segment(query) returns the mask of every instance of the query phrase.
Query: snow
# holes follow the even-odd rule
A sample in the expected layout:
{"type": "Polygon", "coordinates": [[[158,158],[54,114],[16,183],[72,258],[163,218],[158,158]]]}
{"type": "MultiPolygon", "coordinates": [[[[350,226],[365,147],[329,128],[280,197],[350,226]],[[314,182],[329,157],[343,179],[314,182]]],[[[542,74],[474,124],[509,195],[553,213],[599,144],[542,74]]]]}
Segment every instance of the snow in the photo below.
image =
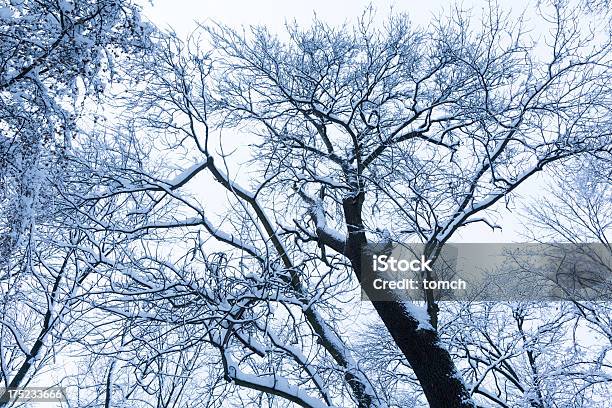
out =
{"type": "Polygon", "coordinates": [[[200,162],[195,164],[184,170],[172,180],[167,182],[173,189],[183,186],[185,184],[196,175],[198,172],[207,167],[207,162],[200,162]]]}
{"type": "Polygon", "coordinates": [[[18,329],[12,324],[2,319],[0,319],[0,325],[3,325],[9,329],[9,330],[12,334],[18,346],[24,354],[29,354],[29,349],[26,345],[25,341],[21,335],[18,329]]]}
{"type": "Polygon", "coordinates": [[[0,7],[0,18],[4,19],[8,19],[12,17],[13,13],[11,9],[9,8],[4,7],[0,7]]]}
{"type": "Polygon", "coordinates": [[[375,391],[372,387],[369,380],[363,373],[356,362],[352,357],[346,346],[334,331],[330,327],[325,320],[320,317],[320,315],[313,311],[317,320],[321,326],[323,331],[322,336],[327,342],[331,343],[335,351],[341,353],[345,366],[346,371],[354,375],[364,387],[365,394],[371,396],[374,401],[379,401],[381,407],[383,407],[382,402],[378,399],[375,391]]]}
{"type": "Polygon", "coordinates": [[[327,226],[325,214],[323,206],[323,202],[320,200],[313,200],[315,204],[311,208],[315,221],[317,229],[323,232],[337,241],[342,242],[346,242],[346,237],[342,234],[334,229],[327,226]]]}
{"type": "Polygon", "coordinates": [[[225,357],[228,367],[227,371],[230,377],[235,380],[251,384],[255,387],[260,387],[270,389],[286,396],[290,396],[296,399],[300,400],[300,405],[313,408],[332,408],[320,400],[311,396],[301,388],[291,384],[283,377],[272,375],[260,375],[248,374],[241,371],[237,365],[232,359],[230,355],[226,352],[225,357]]]}
{"type": "Polygon", "coordinates": [[[418,306],[411,302],[403,302],[404,308],[408,314],[412,317],[417,320],[418,324],[417,329],[422,330],[429,330],[433,331],[434,329],[431,324],[429,315],[425,307],[418,306]]]}
{"type": "Polygon", "coordinates": [[[62,11],[67,12],[74,10],[74,4],[65,0],[60,0],[59,2],[59,6],[62,11]]]}

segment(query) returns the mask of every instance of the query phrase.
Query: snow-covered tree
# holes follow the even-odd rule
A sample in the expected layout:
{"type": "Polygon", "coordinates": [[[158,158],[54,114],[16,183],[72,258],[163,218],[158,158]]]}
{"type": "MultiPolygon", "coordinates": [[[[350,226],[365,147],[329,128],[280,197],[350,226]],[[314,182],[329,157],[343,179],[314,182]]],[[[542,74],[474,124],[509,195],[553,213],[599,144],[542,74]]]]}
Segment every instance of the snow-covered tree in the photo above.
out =
{"type": "MultiPolygon", "coordinates": [[[[372,407],[429,405],[436,408],[490,406],[577,406],[588,397],[605,394],[606,353],[572,371],[585,355],[568,334],[572,323],[582,319],[578,303],[547,314],[537,305],[440,304],[430,290],[418,301],[358,301],[368,245],[420,241],[434,264],[442,248],[466,226],[476,223],[498,227],[490,215],[539,172],[587,157],[605,157],[611,150],[611,45],[609,16],[587,14],[586,8],[559,2],[541,4],[538,23],[542,37],[533,36],[525,19],[514,19],[491,3],[479,19],[459,10],[419,29],[404,15],[393,15],[380,25],[369,10],[353,25],[334,27],[317,20],[308,28],[291,23],[281,35],[258,26],[240,31],[221,25],[202,26],[185,42],[173,34],[157,35],[151,50],[128,62],[126,57],[147,47],[146,29],[128,3],[108,2],[124,12],[94,12],[92,18],[74,17],[69,27],[98,21],[107,31],[99,47],[85,46],[78,59],[62,58],[55,41],[44,43],[50,51],[7,71],[5,104],[43,84],[47,96],[23,111],[55,125],[49,136],[31,131],[39,146],[34,153],[19,153],[20,122],[7,114],[5,152],[42,163],[43,151],[57,162],[50,185],[26,182],[30,165],[6,172],[5,207],[14,218],[2,226],[8,278],[5,307],[12,307],[10,294],[24,293],[14,282],[32,275],[39,283],[54,278],[59,288],[36,298],[54,326],[56,343],[79,351],[82,364],[62,383],[78,391],[71,402],[75,406],[237,406],[372,407]],[[119,82],[103,124],[92,122],[73,139],[78,102],[110,79],[119,82]],[[54,79],[63,60],[73,81],[54,79]],[[51,116],[41,114],[46,99],[56,104],[51,116]],[[39,186],[35,195],[17,191],[20,185],[39,186]],[[571,399],[561,384],[570,382],[578,397],[571,399]],[[123,59],[120,70],[113,65],[112,50],[123,59]],[[580,25],[586,18],[597,18],[599,26],[580,25]],[[46,244],[27,247],[25,236],[46,244]],[[32,263],[12,261],[20,253],[32,263]],[[116,29],[132,35],[113,37],[116,29]],[[563,354],[560,343],[575,351],[563,354]]],[[[16,367],[41,359],[29,351],[32,329],[7,319],[2,339],[22,360],[7,356],[16,367]]],[[[55,38],[66,38],[67,56],[83,45],[83,32],[70,41],[62,28],[55,38]]],[[[98,9],[58,2],[55,16],[98,9]]],[[[1,15],[15,23],[21,5],[11,5],[1,15]]],[[[38,348],[47,351],[46,330],[38,348]]]]}
{"type": "MultiPolygon", "coordinates": [[[[557,3],[541,7],[541,25],[547,25],[545,38],[533,38],[521,20],[512,20],[492,4],[475,26],[463,11],[424,30],[413,27],[406,16],[395,15],[379,28],[367,12],[355,26],[331,27],[318,20],[308,29],[293,25],[280,37],[259,26],[240,32],[221,25],[204,27],[186,43],[170,36],[153,62],[147,60],[132,72],[148,84],[134,90],[128,109],[136,113],[128,125],[158,148],[166,163],[188,161],[176,172],[156,173],[128,168],[129,179],[108,184],[108,197],[125,197],[146,192],[152,201],[144,222],[123,231],[179,231],[185,245],[138,262],[145,276],[128,275],[129,292],[138,293],[148,314],[126,314],[140,323],[159,321],[180,333],[168,344],[151,348],[154,355],[167,354],[198,337],[218,352],[218,364],[229,383],[307,406],[335,405],[381,406],[399,403],[373,382],[355,354],[355,335],[345,324],[342,303],[357,296],[364,252],[369,243],[413,241],[425,243],[427,257],[434,260],[448,240],[466,225],[479,222],[494,226],[489,211],[510,198],[514,190],[551,164],[572,157],[610,150],[610,63],[612,44],[604,14],[601,29],[580,27],[581,9],[557,3]],[[230,209],[219,216],[212,204],[223,202],[224,192],[230,209]],[[178,206],[173,212],[160,212],[163,202],[178,206]],[[241,158],[249,157],[248,167],[240,167],[241,158]],[[211,52],[203,52],[205,41],[212,45],[211,52]],[[210,251],[225,253],[211,259],[210,251]]],[[[431,407],[471,407],[481,400],[501,404],[477,385],[467,383],[439,332],[440,308],[431,291],[424,294],[425,308],[400,301],[371,303],[431,407]]],[[[151,345],[142,333],[136,342],[151,345]]]]}
{"type": "MultiPolygon", "coordinates": [[[[72,194],[84,188],[79,184],[86,175],[73,165],[68,158],[75,153],[73,146],[84,136],[79,131],[79,120],[88,105],[96,103],[107,85],[116,80],[114,61],[140,54],[150,47],[151,27],[140,22],[138,7],[128,1],[49,1],[12,0],[0,3],[0,305],[2,312],[0,320],[0,378],[4,387],[19,387],[29,383],[67,342],[58,340],[73,317],[74,307],[80,295],[80,285],[99,260],[87,253],[96,245],[82,228],[91,223],[84,214],[87,209],[72,201],[72,194]]],[[[90,208],[92,214],[100,212],[90,208]]]]}

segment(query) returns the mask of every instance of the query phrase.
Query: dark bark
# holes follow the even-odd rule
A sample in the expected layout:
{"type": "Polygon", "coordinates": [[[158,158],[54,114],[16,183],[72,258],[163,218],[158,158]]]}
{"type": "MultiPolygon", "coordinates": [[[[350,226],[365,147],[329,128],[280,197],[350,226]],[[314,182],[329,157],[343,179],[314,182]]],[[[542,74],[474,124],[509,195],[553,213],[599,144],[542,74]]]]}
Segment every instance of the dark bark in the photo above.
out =
{"type": "MultiPolygon", "coordinates": [[[[403,303],[395,302],[372,301],[373,305],[395,342],[406,358],[418,379],[431,408],[472,408],[476,406],[472,399],[455,366],[448,351],[442,346],[437,331],[419,328],[419,322],[405,310],[403,303]]],[[[361,281],[362,261],[362,255],[367,243],[361,214],[364,197],[363,192],[355,196],[347,198],[343,201],[344,214],[348,232],[344,253],[348,257],[359,280],[361,281]]],[[[368,290],[364,288],[367,294],[368,290]]]]}
{"type": "Polygon", "coordinates": [[[441,345],[439,337],[435,330],[418,329],[418,322],[412,317],[407,315],[402,305],[396,302],[386,302],[374,301],[373,305],[398,346],[410,364],[417,377],[431,408],[476,407],[459,375],[448,351],[441,345]]]}

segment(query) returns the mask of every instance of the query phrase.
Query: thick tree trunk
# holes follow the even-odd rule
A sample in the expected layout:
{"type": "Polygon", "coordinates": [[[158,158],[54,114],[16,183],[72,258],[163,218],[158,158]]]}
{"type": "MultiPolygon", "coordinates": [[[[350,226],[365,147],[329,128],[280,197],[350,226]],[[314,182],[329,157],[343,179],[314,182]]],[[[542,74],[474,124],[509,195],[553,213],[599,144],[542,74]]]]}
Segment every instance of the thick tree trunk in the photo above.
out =
{"type": "MultiPolygon", "coordinates": [[[[442,345],[436,330],[419,327],[419,321],[407,311],[402,303],[396,302],[372,301],[373,305],[390,333],[396,344],[406,358],[418,379],[431,408],[472,408],[476,406],[471,397],[447,350],[442,345]]],[[[347,224],[348,234],[345,250],[345,254],[350,260],[357,277],[361,280],[362,262],[362,257],[367,241],[363,226],[361,215],[363,200],[363,192],[354,197],[346,198],[343,203],[345,219],[347,224]]]]}
{"type": "Polygon", "coordinates": [[[416,375],[427,399],[431,408],[475,407],[470,395],[457,371],[448,351],[441,345],[437,332],[433,330],[426,330],[418,328],[418,322],[406,312],[402,304],[395,302],[372,302],[380,317],[389,331],[395,342],[405,356],[416,375]]]}

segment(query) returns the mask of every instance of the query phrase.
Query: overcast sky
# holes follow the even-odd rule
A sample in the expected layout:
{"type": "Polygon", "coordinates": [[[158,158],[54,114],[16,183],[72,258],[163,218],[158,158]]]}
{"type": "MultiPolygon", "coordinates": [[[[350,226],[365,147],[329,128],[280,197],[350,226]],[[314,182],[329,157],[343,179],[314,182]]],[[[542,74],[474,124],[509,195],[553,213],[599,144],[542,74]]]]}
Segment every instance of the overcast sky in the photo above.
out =
{"type": "MultiPolygon", "coordinates": [[[[171,26],[180,33],[185,33],[194,27],[194,21],[212,20],[233,26],[263,24],[273,29],[282,27],[285,21],[291,21],[295,19],[299,22],[304,23],[310,22],[315,14],[323,20],[333,24],[340,24],[358,17],[370,3],[380,14],[387,15],[391,9],[398,12],[408,12],[412,21],[416,24],[422,25],[427,24],[431,17],[452,4],[449,0],[322,0],[301,1],[263,0],[254,1],[242,0],[213,1],[209,0],[154,0],[152,4],[146,0],[140,0],[144,6],[145,15],[159,26],[171,26]]],[[[481,8],[486,4],[482,1],[464,0],[460,3],[465,7],[481,8]]],[[[508,1],[500,0],[499,4],[518,5],[522,8],[528,3],[524,1],[508,1]]]]}

